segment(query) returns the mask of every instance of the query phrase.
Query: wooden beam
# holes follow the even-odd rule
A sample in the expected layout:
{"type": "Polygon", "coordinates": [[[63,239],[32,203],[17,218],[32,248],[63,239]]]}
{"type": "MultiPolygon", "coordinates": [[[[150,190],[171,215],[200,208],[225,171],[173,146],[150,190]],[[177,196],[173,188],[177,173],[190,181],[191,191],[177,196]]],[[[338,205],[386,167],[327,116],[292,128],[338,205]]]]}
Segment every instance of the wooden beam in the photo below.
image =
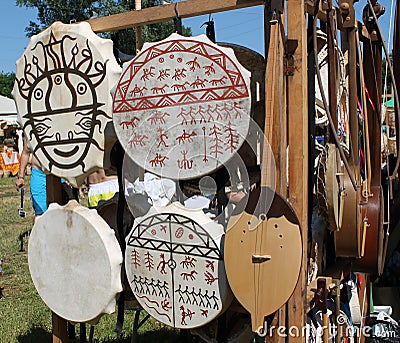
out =
{"type": "Polygon", "coordinates": [[[298,281],[292,297],[288,300],[287,319],[287,328],[293,327],[298,328],[300,334],[289,335],[287,343],[303,342],[304,338],[301,335],[301,331],[304,326],[306,321],[305,310],[306,306],[307,256],[308,228],[308,144],[309,137],[308,132],[307,75],[307,48],[306,25],[306,13],[305,2],[302,0],[287,0],[287,34],[288,40],[297,41],[297,48],[293,54],[294,72],[292,76],[288,76],[287,83],[288,96],[287,100],[289,145],[289,200],[296,212],[302,229],[302,239],[303,249],[302,264],[298,281]]]}
{"type": "MultiPolygon", "coordinates": [[[[274,151],[277,171],[276,188],[283,197],[286,197],[287,193],[287,160],[286,156],[287,148],[287,119],[286,112],[287,114],[286,105],[286,79],[284,75],[284,44],[283,37],[281,37],[282,41],[279,47],[278,68],[278,72],[277,72],[279,80],[278,85],[281,96],[277,102],[276,100],[276,105],[280,110],[276,109],[275,113],[280,113],[280,117],[274,119],[274,128],[278,133],[275,138],[279,140],[274,142],[274,147],[278,147],[278,150],[274,151]]],[[[277,320],[277,327],[286,325],[286,303],[276,312],[277,320]]],[[[285,337],[279,334],[278,330],[274,330],[271,341],[266,343],[285,343],[285,337]]],[[[284,21],[284,15],[282,20],[284,21]]]]}
{"type": "MultiPolygon", "coordinates": [[[[285,198],[287,194],[286,173],[287,172],[286,165],[287,131],[286,104],[286,88],[284,72],[284,33],[280,37],[278,48],[277,63],[277,80],[276,85],[279,96],[275,101],[273,128],[274,133],[271,145],[275,160],[276,176],[276,191],[285,198]]],[[[265,343],[285,343],[285,338],[277,328],[284,326],[286,322],[286,303],[275,313],[274,318],[270,326],[270,330],[266,335],[265,343]],[[271,330],[272,326],[275,329],[271,330]]],[[[268,28],[267,21],[272,20],[269,6],[266,5],[264,18],[265,22],[264,28],[265,30],[265,50],[267,53],[270,32],[268,28]]],[[[284,23],[284,14],[281,18],[284,23]]],[[[266,76],[266,84],[268,81],[268,76],[266,76]]]]}
{"type": "MultiPolygon", "coordinates": [[[[142,48],[143,44],[142,33],[142,27],[140,26],[136,26],[135,31],[136,41],[135,48],[136,46],[136,51],[138,51],[142,48]]],[[[135,10],[137,11],[142,9],[142,7],[141,0],[135,0],[135,10]]]]}
{"type": "Polygon", "coordinates": [[[183,18],[198,16],[206,14],[231,10],[255,6],[264,4],[264,0],[188,0],[181,2],[147,8],[137,11],[132,11],[93,19],[88,21],[94,32],[106,32],[124,29],[142,25],[147,25],[172,20],[176,15],[175,8],[179,11],[179,15],[183,18]]]}
{"type": "MultiPolygon", "coordinates": [[[[308,14],[314,15],[315,11],[315,7],[316,3],[321,3],[314,0],[306,0],[306,9],[308,14]]],[[[326,10],[323,10],[320,4],[318,12],[318,18],[322,21],[326,22],[327,20],[327,15],[326,10]]]]}

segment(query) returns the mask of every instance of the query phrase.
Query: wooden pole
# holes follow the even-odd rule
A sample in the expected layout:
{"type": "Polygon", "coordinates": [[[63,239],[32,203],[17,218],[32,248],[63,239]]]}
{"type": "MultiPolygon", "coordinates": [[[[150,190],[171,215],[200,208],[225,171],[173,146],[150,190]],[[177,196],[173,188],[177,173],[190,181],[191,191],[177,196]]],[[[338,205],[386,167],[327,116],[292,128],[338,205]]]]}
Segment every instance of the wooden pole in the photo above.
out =
{"type": "MultiPolygon", "coordinates": [[[[287,195],[286,174],[287,127],[285,93],[286,95],[283,61],[284,63],[284,44],[283,37],[280,35],[280,42],[278,46],[276,71],[278,94],[282,94],[275,102],[273,125],[273,130],[274,134],[271,145],[275,160],[276,174],[276,191],[284,197],[287,195]]],[[[273,330],[268,330],[266,338],[266,343],[285,343],[285,338],[277,328],[284,326],[286,321],[286,305],[283,305],[275,314],[275,316],[271,324],[271,328],[274,327],[273,330]]],[[[266,47],[265,51],[268,51],[269,31],[269,25],[264,25],[265,29],[265,43],[266,47]]],[[[270,19],[271,15],[269,13],[270,9],[269,2],[265,5],[265,22],[270,19]]],[[[266,76],[266,82],[268,82],[268,76],[266,76]]]]}
{"type": "Polygon", "coordinates": [[[62,191],[61,182],[60,178],[50,174],[46,176],[46,185],[47,201],[47,205],[49,205],[54,202],[60,204],[61,204],[62,198],[62,191]]]}
{"type": "MultiPolygon", "coordinates": [[[[139,51],[142,47],[143,43],[142,36],[142,28],[141,26],[137,26],[135,27],[136,45],[136,51],[139,51]]],[[[136,11],[140,11],[142,8],[141,0],[135,0],[135,9],[136,11]]]]}
{"type": "Polygon", "coordinates": [[[289,41],[297,41],[297,47],[294,52],[292,62],[294,66],[294,70],[293,75],[287,77],[287,88],[288,92],[287,103],[288,114],[289,154],[289,200],[295,210],[300,222],[302,233],[303,254],[302,259],[302,265],[298,282],[292,296],[288,301],[287,322],[288,335],[287,342],[291,343],[304,341],[302,334],[302,330],[306,322],[305,318],[306,296],[307,252],[308,228],[308,141],[307,66],[306,14],[305,3],[301,0],[287,0],[287,37],[289,41]],[[297,330],[291,330],[292,327],[297,330]]]}
{"type": "Polygon", "coordinates": [[[68,342],[67,324],[66,320],[58,316],[56,313],[52,312],[52,342],[55,343],[64,343],[68,342]]]}
{"type": "Polygon", "coordinates": [[[316,304],[319,311],[321,311],[322,315],[322,334],[323,332],[322,338],[322,342],[324,343],[328,343],[329,339],[329,319],[327,309],[327,296],[328,294],[326,280],[325,278],[318,278],[317,281],[316,304]]]}
{"type": "MultiPolygon", "coordinates": [[[[61,203],[62,199],[62,193],[61,182],[60,178],[53,175],[46,175],[46,187],[47,203],[48,205],[54,202],[61,203]]],[[[52,331],[53,343],[68,343],[67,321],[56,314],[56,313],[52,312],[52,331]]]]}
{"type": "MultiPolygon", "coordinates": [[[[329,86],[328,90],[329,96],[329,107],[330,113],[337,133],[337,91],[339,82],[337,78],[337,66],[338,52],[336,51],[335,42],[337,39],[337,34],[334,23],[336,19],[334,9],[333,11],[332,1],[328,1],[329,7],[327,11],[328,22],[327,29],[328,58],[328,78],[329,86]]],[[[333,139],[331,137],[330,143],[333,143],[333,139]]]]}
{"type": "MultiPolygon", "coordinates": [[[[359,287],[359,302],[361,309],[361,327],[363,327],[367,324],[366,321],[367,316],[368,318],[369,312],[369,300],[370,296],[369,291],[369,276],[366,274],[358,274],[360,286],[359,287]]],[[[364,343],[366,339],[364,334],[360,333],[359,337],[357,337],[357,343],[364,343]]]]}

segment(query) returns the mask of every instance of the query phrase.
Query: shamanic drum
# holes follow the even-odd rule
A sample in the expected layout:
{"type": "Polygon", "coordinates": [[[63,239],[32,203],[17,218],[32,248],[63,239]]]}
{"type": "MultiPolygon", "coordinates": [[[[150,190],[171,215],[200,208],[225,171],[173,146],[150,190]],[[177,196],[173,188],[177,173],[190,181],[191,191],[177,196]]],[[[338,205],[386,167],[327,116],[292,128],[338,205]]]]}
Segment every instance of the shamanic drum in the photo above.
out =
{"type": "Polygon", "coordinates": [[[128,237],[125,258],[125,267],[132,290],[140,304],[148,313],[161,322],[176,328],[194,328],[199,327],[211,321],[221,314],[229,305],[232,299],[232,295],[227,282],[223,260],[222,239],[224,235],[223,226],[213,221],[199,209],[188,209],[176,202],[166,207],[152,207],[146,215],[136,219],[132,231],[128,237]]]}
{"type": "Polygon", "coordinates": [[[250,73],[240,65],[231,49],[221,47],[213,43],[204,35],[189,37],[173,34],[166,39],[155,43],[146,43],[141,51],[125,68],[115,89],[113,107],[113,120],[116,133],[123,147],[132,160],[146,170],[162,177],[182,180],[199,177],[210,173],[219,168],[235,154],[246,139],[249,127],[251,102],[250,87],[250,73]]]}
{"type": "Polygon", "coordinates": [[[114,57],[112,40],[102,39],[94,33],[88,23],[66,24],[55,22],[49,28],[32,37],[28,46],[23,55],[17,62],[15,83],[13,93],[17,108],[19,120],[22,125],[30,147],[46,172],[65,178],[76,187],[82,183],[85,177],[95,170],[103,167],[105,143],[104,132],[107,124],[111,124],[111,115],[112,99],[110,91],[118,80],[121,70],[114,57]]]}
{"type": "Polygon", "coordinates": [[[121,249],[113,231],[96,212],[80,205],[73,200],[63,207],[53,202],[44,214],[38,218],[33,228],[29,241],[28,260],[31,276],[38,293],[49,308],[61,317],[73,322],[89,322],[95,325],[102,314],[115,312],[116,296],[122,289],[120,273],[123,260],[121,249]]]}

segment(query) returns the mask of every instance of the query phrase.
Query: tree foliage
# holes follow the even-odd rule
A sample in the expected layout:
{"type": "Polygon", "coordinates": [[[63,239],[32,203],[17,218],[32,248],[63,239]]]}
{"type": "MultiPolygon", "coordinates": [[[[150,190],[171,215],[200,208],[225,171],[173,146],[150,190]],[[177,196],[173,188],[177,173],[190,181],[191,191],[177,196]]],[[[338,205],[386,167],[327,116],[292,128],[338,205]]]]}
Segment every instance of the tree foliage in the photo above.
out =
{"type": "MultiPolygon", "coordinates": [[[[29,26],[25,29],[28,37],[38,33],[49,26],[56,21],[60,21],[64,23],[69,23],[73,20],[80,21],[86,20],[95,14],[99,16],[107,16],[113,14],[125,12],[135,9],[135,0],[100,0],[96,1],[92,0],[16,0],[16,4],[23,7],[36,8],[38,12],[38,22],[30,22],[29,26]]],[[[160,40],[165,38],[175,31],[174,23],[172,21],[163,23],[148,25],[142,27],[142,37],[144,42],[151,42],[160,40]]],[[[116,39],[118,48],[125,53],[130,54],[134,54],[136,50],[134,29],[126,29],[114,33],[113,35],[116,39]]],[[[162,0],[142,0],[142,8],[156,6],[162,4],[162,0]]],[[[183,33],[186,37],[191,35],[191,29],[183,26],[183,33]]],[[[105,36],[111,37],[110,33],[105,36]]]]}
{"type": "Polygon", "coordinates": [[[28,37],[38,33],[56,21],[60,21],[64,23],[69,23],[73,20],[80,21],[88,19],[92,14],[93,11],[97,8],[97,4],[103,1],[98,2],[94,0],[16,0],[16,5],[23,7],[33,8],[37,8],[37,15],[38,23],[30,21],[29,25],[25,30],[28,37]]]}
{"type": "Polygon", "coordinates": [[[0,73],[0,95],[12,98],[11,92],[13,87],[15,78],[15,74],[13,73],[2,73],[4,72],[0,73]]]}

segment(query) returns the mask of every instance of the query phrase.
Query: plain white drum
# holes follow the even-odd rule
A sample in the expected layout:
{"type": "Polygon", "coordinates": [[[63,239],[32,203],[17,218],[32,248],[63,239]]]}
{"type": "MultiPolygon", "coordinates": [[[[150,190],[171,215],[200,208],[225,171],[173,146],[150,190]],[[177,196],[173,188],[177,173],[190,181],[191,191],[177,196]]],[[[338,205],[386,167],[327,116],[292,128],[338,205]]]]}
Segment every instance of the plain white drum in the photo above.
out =
{"type": "Polygon", "coordinates": [[[44,214],[38,218],[34,226],[29,240],[28,261],[32,280],[39,294],[48,307],[61,317],[73,322],[88,322],[95,324],[103,313],[111,313],[115,312],[116,295],[122,291],[121,276],[121,267],[123,260],[121,249],[113,231],[101,217],[94,211],[80,205],[73,200],[63,207],[53,202],[44,214]]]}

